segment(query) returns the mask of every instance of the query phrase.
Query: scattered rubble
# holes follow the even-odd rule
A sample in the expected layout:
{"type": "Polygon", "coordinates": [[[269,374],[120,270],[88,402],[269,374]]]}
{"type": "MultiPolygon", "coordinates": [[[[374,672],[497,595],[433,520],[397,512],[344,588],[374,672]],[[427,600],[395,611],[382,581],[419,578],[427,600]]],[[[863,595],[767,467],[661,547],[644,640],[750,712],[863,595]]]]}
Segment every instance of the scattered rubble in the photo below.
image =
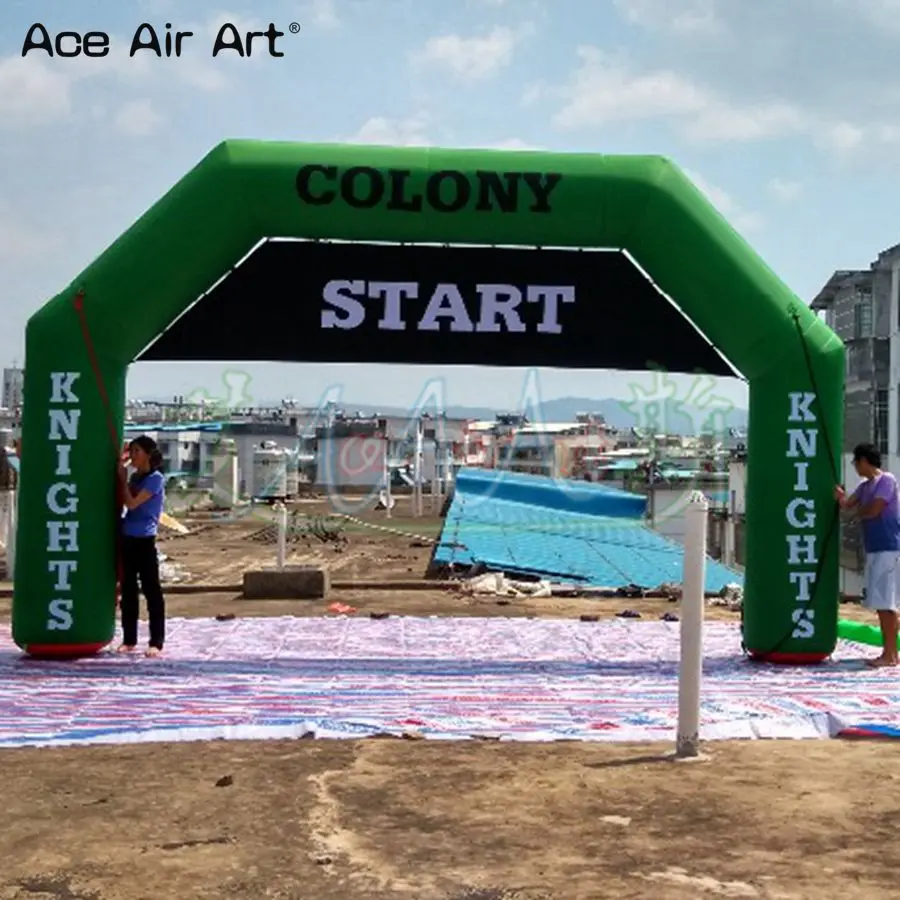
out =
{"type": "Polygon", "coordinates": [[[160,578],[161,582],[171,584],[189,580],[190,576],[179,564],[172,562],[169,556],[158,551],[159,569],[160,578]]]}
{"type": "Polygon", "coordinates": [[[731,611],[741,611],[743,604],[743,590],[741,586],[733,583],[723,587],[718,596],[710,599],[709,606],[724,607],[731,611]]]}
{"type": "MultiPolygon", "coordinates": [[[[340,518],[331,516],[308,515],[295,510],[291,512],[288,518],[285,539],[287,544],[296,544],[313,538],[323,543],[346,544],[348,539],[344,533],[347,522],[340,518]]],[[[272,522],[250,535],[247,539],[258,543],[276,544],[278,540],[278,522],[272,522]]]]}
{"type": "Polygon", "coordinates": [[[473,577],[463,584],[463,591],[478,595],[487,595],[511,597],[548,597],[552,596],[550,583],[545,581],[530,582],[516,581],[509,579],[501,573],[495,573],[489,572],[473,577]]]}
{"type": "Polygon", "coordinates": [[[674,602],[681,599],[682,595],[682,587],[680,584],[670,583],[663,583],[658,588],[658,592],[661,597],[674,602]]]}

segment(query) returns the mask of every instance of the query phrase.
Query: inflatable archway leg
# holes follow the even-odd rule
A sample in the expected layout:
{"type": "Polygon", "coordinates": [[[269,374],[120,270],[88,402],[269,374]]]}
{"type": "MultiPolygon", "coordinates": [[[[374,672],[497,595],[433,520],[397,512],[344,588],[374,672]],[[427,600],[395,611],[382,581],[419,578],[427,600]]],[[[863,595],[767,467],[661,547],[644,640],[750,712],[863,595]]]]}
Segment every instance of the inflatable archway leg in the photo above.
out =
{"type": "Polygon", "coordinates": [[[836,647],[839,599],[839,553],[840,535],[834,491],[842,431],[843,352],[816,359],[814,385],[802,356],[771,376],[751,382],[746,504],[746,574],[744,598],[744,640],[748,653],[755,659],[786,663],[810,663],[826,659],[836,647]]]}
{"type": "Polygon", "coordinates": [[[125,398],[125,367],[101,358],[92,360],[81,331],[79,319],[70,294],[68,315],[57,309],[52,316],[34,316],[26,330],[26,364],[20,516],[20,545],[44,552],[39,560],[29,559],[18,570],[15,586],[13,636],[16,643],[33,656],[79,657],[95,652],[109,644],[115,634],[117,517],[114,475],[119,458],[110,436],[110,415],[120,446],[125,398]],[[106,400],[98,383],[98,373],[108,395],[106,400]]]}

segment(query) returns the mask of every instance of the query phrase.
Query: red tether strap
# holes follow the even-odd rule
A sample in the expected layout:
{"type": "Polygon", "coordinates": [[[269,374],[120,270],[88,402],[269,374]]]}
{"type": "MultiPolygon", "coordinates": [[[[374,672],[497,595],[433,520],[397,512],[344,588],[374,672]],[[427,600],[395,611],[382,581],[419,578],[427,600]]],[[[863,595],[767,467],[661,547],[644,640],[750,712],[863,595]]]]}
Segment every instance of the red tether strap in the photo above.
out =
{"type": "MultiPolygon", "coordinates": [[[[111,404],[87,321],[84,300],[84,293],[83,289],[76,294],[73,303],[80,325],[89,360],[105,412],[108,431],[114,450],[117,466],[121,458],[121,450],[111,408],[111,404]]],[[[122,487],[117,468],[115,475],[115,497],[116,507],[115,514],[117,522],[120,517],[124,499],[122,487]]],[[[122,576],[122,565],[119,527],[116,531],[116,557],[117,585],[121,586],[122,576]]],[[[118,604],[118,590],[115,597],[118,604]]]]}
{"type": "Polygon", "coordinates": [[[78,316],[84,341],[99,393],[104,406],[109,434],[116,454],[117,462],[121,456],[121,450],[118,436],[111,410],[111,405],[98,359],[91,336],[87,321],[84,303],[84,290],[79,290],[74,299],[74,307],[78,316]]]}

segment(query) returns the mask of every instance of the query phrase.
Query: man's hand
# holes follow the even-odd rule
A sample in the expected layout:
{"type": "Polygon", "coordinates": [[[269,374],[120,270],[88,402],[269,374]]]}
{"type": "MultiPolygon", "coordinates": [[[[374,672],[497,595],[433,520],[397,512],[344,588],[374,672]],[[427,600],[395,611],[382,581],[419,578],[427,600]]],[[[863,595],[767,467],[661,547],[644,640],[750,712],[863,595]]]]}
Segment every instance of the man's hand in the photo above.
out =
{"type": "Polygon", "coordinates": [[[834,489],[834,495],[836,500],[841,507],[843,507],[845,502],[846,494],[844,489],[841,485],[837,485],[834,489]]]}

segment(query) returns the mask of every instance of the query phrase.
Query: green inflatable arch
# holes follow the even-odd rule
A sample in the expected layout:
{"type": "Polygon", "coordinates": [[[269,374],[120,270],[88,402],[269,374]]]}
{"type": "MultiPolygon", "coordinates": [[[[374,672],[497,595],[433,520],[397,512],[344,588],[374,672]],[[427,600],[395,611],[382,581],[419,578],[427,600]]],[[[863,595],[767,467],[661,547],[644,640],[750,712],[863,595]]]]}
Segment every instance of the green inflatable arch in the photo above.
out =
{"type": "Polygon", "coordinates": [[[662,158],[228,141],[218,146],[69,286],[28,321],[18,557],[13,606],[13,637],[18,646],[34,656],[76,657],[98,651],[114,639],[118,511],[114,475],[121,443],[127,367],[174,321],[264,238],[340,239],[354,241],[624,249],[750,384],[744,642],[752,658],[786,662],[814,662],[829,657],[837,643],[838,533],[833,492],[842,438],[843,346],[831,330],[784,285],[673,163],[662,158]],[[553,174],[552,204],[455,203],[440,192],[494,180],[526,167],[553,174]],[[342,173],[357,166],[367,172],[371,189],[364,202],[348,205],[335,190],[342,173]],[[393,204],[375,187],[402,170],[405,189],[433,202],[393,204]],[[300,171],[317,176],[315,194],[299,190],[300,171]],[[452,178],[433,195],[433,175],[450,172],[452,178]]]}

